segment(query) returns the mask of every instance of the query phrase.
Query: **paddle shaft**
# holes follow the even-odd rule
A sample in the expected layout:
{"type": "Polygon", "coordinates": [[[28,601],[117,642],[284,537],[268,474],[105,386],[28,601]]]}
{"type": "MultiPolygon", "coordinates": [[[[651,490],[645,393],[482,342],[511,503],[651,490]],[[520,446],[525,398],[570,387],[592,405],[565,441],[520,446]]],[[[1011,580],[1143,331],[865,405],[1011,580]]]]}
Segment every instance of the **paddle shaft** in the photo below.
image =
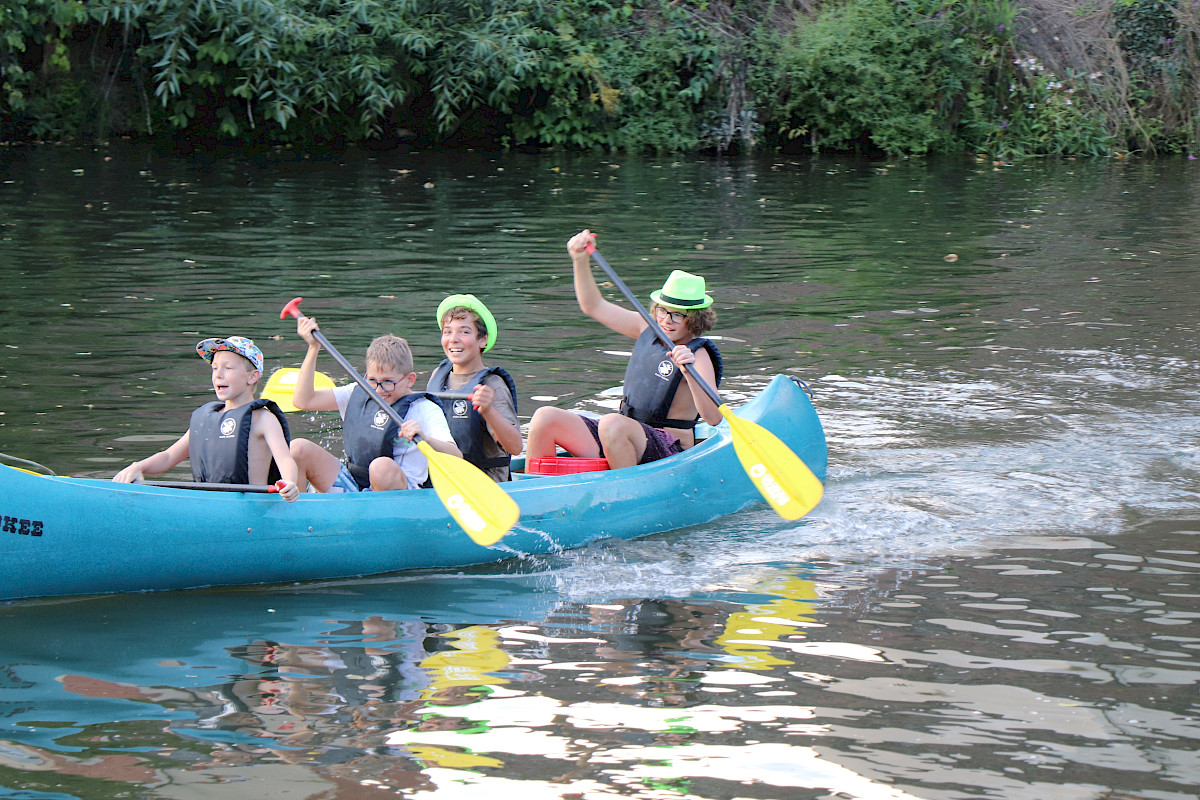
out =
{"type": "MultiPolygon", "coordinates": [[[[609,277],[645,320],[660,342],[670,351],[675,347],[675,343],[670,339],[650,313],[643,306],[629,288],[621,279],[603,256],[595,249],[594,245],[589,244],[587,249],[592,258],[600,265],[609,277]]],[[[696,370],[691,363],[682,365],[684,369],[701,387],[716,406],[720,407],[722,402],[718,394],[696,370]]]]}
{"type": "Polygon", "coordinates": [[[167,488],[233,492],[258,493],[276,493],[280,491],[279,483],[266,485],[248,484],[232,484],[197,482],[175,481],[158,481],[136,480],[135,484],[167,488]]]}
{"type": "MultiPolygon", "coordinates": [[[[471,393],[459,392],[428,391],[427,393],[442,399],[471,399],[471,393]]],[[[291,373],[299,373],[299,368],[281,368],[271,375],[273,381],[284,375],[291,373]]],[[[273,399],[283,395],[281,391],[269,384],[267,390],[262,396],[267,399],[273,399]],[[270,394],[274,390],[279,394],[270,394]]],[[[315,377],[326,379],[329,378],[319,371],[314,373],[315,377]]],[[[292,388],[289,384],[287,395],[290,399],[292,392],[292,388]]]]}
{"type": "MultiPolygon", "coordinates": [[[[398,427],[403,425],[404,420],[377,392],[359,373],[353,366],[337,349],[333,347],[319,329],[314,329],[312,333],[317,342],[332,356],[347,373],[390,418],[398,427]]],[[[297,297],[288,303],[281,312],[280,319],[285,318],[288,314],[298,319],[303,316],[298,307],[303,298],[297,297]]],[[[416,436],[413,441],[418,441],[422,437],[416,436]]]]}

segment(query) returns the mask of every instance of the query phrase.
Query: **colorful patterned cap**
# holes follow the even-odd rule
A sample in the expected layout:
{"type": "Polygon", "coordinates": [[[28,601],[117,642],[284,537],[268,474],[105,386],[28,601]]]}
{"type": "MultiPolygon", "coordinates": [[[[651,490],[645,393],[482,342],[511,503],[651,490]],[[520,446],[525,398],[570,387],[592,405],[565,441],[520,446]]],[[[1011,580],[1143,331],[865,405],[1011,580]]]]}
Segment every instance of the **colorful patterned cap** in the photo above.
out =
{"type": "Polygon", "coordinates": [[[263,356],[260,350],[251,339],[239,336],[234,336],[226,338],[209,338],[198,343],[196,347],[197,354],[211,364],[216,352],[223,351],[230,351],[242,356],[251,362],[255,369],[261,372],[263,368],[263,356]]]}

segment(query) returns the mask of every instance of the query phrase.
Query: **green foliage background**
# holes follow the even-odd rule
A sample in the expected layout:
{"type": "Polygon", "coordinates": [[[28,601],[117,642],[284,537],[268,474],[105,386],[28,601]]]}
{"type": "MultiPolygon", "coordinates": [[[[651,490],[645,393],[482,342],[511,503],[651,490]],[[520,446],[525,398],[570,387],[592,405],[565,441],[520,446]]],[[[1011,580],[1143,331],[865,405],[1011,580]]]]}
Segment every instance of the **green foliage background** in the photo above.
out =
{"type": "Polygon", "coordinates": [[[1200,131],[1195,44],[1200,40],[1200,15],[1186,0],[973,0],[642,0],[87,0],[10,0],[0,7],[0,140],[82,139],[124,135],[170,139],[196,147],[345,142],[375,146],[517,146],[683,151],[759,148],[877,151],[891,154],[972,153],[1003,159],[1034,155],[1111,155],[1136,151],[1192,151],[1200,131]]]}

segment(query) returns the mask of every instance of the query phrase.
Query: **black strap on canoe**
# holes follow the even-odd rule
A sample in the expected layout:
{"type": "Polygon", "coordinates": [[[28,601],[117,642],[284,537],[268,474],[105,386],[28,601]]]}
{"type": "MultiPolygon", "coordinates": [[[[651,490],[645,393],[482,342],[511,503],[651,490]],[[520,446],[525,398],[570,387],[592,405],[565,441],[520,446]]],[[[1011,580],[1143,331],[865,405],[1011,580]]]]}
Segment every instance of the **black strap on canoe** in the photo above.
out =
{"type": "Polygon", "coordinates": [[[134,484],[168,488],[231,492],[264,493],[275,491],[275,487],[271,485],[211,483],[201,482],[173,481],[156,481],[136,480],[134,484]]]}
{"type": "Polygon", "coordinates": [[[801,379],[795,376],[786,376],[791,380],[808,395],[811,399],[815,399],[815,395],[807,383],[801,379]]]}
{"type": "Polygon", "coordinates": [[[0,461],[10,461],[36,468],[46,475],[55,476],[54,471],[47,467],[36,462],[20,458],[3,453],[0,453],[0,461]]]}

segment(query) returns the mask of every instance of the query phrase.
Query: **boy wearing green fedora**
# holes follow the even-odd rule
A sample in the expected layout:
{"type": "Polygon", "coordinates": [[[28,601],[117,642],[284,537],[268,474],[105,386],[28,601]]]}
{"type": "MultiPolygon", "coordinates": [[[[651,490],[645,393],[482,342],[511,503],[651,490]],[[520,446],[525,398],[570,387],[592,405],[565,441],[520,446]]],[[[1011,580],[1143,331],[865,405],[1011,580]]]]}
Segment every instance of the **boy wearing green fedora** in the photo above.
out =
{"type": "Polygon", "coordinates": [[[667,351],[638,312],[604,300],[592,271],[588,246],[595,244],[595,235],[586,229],[569,240],[567,248],[572,258],[575,293],[582,312],[614,331],[635,340],[625,376],[620,413],[607,414],[597,421],[554,406],[538,408],[531,420],[527,444],[527,459],[553,457],[560,446],[575,457],[606,458],[611,469],[651,462],[685,450],[695,444],[694,427],[699,419],[716,426],[722,415],[701,386],[695,384],[683,365],[690,363],[709,385],[718,386],[722,373],[722,359],[714,342],[702,336],[715,325],[716,315],[702,277],[678,270],[672,272],[661,289],[652,293],[650,313],[675,346],[667,351]]]}
{"type": "Polygon", "coordinates": [[[465,459],[499,482],[510,480],[510,458],[522,452],[523,444],[517,413],[517,395],[514,380],[502,367],[486,367],[482,355],[491,349],[498,337],[498,328],[494,316],[478,298],[470,294],[456,294],[446,297],[439,305],[436,316],[441,329],[441,344],[446,357],[431,374],[425,390],[435,393],[450,393],[454,395],[444,400],[443,409],[452,434],[465,459]]]}

